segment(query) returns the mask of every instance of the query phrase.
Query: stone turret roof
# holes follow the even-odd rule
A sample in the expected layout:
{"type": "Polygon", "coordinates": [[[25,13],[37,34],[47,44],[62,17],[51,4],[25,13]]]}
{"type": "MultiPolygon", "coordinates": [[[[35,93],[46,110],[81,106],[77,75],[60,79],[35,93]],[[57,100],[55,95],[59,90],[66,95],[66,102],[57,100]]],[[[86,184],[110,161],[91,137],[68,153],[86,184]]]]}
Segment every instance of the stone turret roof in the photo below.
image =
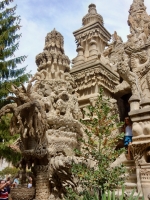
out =
{"type": "Polygon", "coordinates": [[[95,4],[90,4],[89,7],[88,14],[85,15],[82,20],[82,24],[85,25],[86,25],[92,22],[101,22],[99,23],[103,25],[103,17],[99,14],[97,13],[96,6],[95,4]]]}
{"type": "Polygon", "coordinates": [[[60,52],[64,53],[64,39],[62,35],[54,28],[53,31],[49,32],[46,37],[45,40],[45,48],[43,49],[47,50],[51,50],[54,48],[52,47],[57,47],[60,51],[60,52]]]}

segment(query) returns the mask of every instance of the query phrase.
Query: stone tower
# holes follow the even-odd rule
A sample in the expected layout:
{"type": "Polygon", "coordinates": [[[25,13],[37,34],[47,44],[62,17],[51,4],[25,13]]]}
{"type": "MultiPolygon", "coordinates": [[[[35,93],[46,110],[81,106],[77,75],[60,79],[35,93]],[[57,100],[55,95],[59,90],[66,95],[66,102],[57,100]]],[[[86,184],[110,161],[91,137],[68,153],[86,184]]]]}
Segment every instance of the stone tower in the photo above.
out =
{"type": "Polygon", "coordinates": [[[132,88],[132,97],[129,99],[131,110],[129,114],[133,122],[133,136],[132,149],[136,166],[137,181],[137,185],[138,191],[142,191],[144,196],[144,200],[149,200],[148,195],[150,192],[150,132],[150,81],[149,83],[150,77],[150,17],[146,11],[146,7],[143,0],[137,0],[133,2],[130,8],[129,13],[128,23],[130,27],[130,35],[128,36],[128,40],[126,44],[125,51],[131,61],[130,69],[132,70],[132,75],[129,75],[135,77],[133,83],[133,79],[128,81],[132,88]]]}
{"type": "Polygon", "coordinates": [[[144,194],[144,199],[147,200],[150,186],[150,58],[150,17],[146,11],[146,7],[144,4],[144,0],[134,0],[130,8],[129,13],[128,24],[130,28],[130,33],[127,37],[127,41],[125,44],[115,30],[112,36],[112,42],[108,44],[111,36],[103,25],[103,18],[97,13],[95,4],[89,5],[89,10],[87,15],[82,19],[83,27],[73,33],[76,39],[78,56],[73,60],[73,65],[71,71],[71,73],[75,80],[79,103],[81,109],[85,109],[86,106],[94,103],[96,97],[100,86],[104,88],[105,95],[111,97],[116,106],[115,98],[117,100],[118,108],[122,121],[127,113],[130,116],[133,123],[133,141],[131,147],[134,159],[135,160],[129,161],[123,156],[116,161],[116,163],[123,162],[129,170],[134,167],[137,169],[131,174],[130,178],[126,182],[127,191],[130,191],[136,187],[138,193],[144,194]],[[130,109],[124,105],[130,103],[130,109]]]}
{"type": "Polygon", "coordinates": [[[98,94],[100,85],[104,87],[105,93],[108,96],[112,96],[115,87],[119,82],[119,77],[116,72],[111,66],[108,59],[104,57],[103,53],[105,48],[108,44],[111,37],[110,33],[106,30],[103,24],[103,20],[102,16],[97,13],[96,6],[95,4],[90,4],[89,7],[88,14],[83,17],[82,21],[83,27],[74,32],[75,39],[77,44],[77,50],[78,55],[73,59],[72,63],[73,63],[71,71],[71,75],[72,75],[75,81],[77,87],[76,90],[79,96],[78,97],[80,108],[84,109],[88,104],[94,104],[95,99],[98,94]]]}
{"type": "Polygon", "coordinates": [[[12,92],[16,95],[9,98],[14,100],[15,103],[7,105],[0,110],[0,117],[9,112],[13,114],[11,121],[11,133],[20,133],[20,147],[23,157],[20,163],[21,168],[23,169],[21,177],[22,177],[21,183],[23,183],[21,188],[12,190],[12,198],[15,200],[32,199],[36,190],[35,197],[38,200],[56,200],[63,199],[66,192],[66,187],[71,185],[75,187],[74,179],[71,173],[71,168],[72,162],[76,157],[74,151],[75,148],[79,148],[78,138],[82,136],[83,131],[79,120],[81,117],[81,112],[79,108],[77,98],[74,89],[74,82],[69,72],[70,68],[69,66],[70,62],[69,58],[65,55],[63,46],[64,42],[63,36],[55,29],[46,35],[44,51],[36,56],[37,72],[30,80],[26,88],[23,86],[19,88],[12,86],[12,92]],[[31,168],[36,183],[32,189],[32,194],[27,191],[26,180],[26,167],[31,168]]]}
{"type": "Polygon", "coordinates": [[[137,180],[136,182],[137,192],[143,194],[145,200],[148,200],[148,195],[150,192],[149,187],[150,189],[150,17],[146,11],[146,7],[144,4],[144,0],[134,0],[131,6],[129,11],[128,24],[130,28],[130,33],[127,37],[127,42],[123,43],[120,38],[115,31],[113,38],[113,44],[106,49],[107,54],[104,54],[109,57],[110,63],[114,60],[114,65],[117,66],[117,71],[120,77],[121,82],[114,91],[116,95],[127,94],[125,93],[131,92],[131,96],[129,100],[130,106],[130,112],[128,113],[133,123],[132,128],[133,135],[133,139],[131,147],[133,155],[136,168],[136,176],[137,180]]]}
{"type": "Polygon", "coordinates": [[[79,107],[84,110],[88,104],[94,105],[96,99],[101,85],[104,89],[104,94],[110,97],[115,108],[121,110],[119,103],[124,95],[130,95],[129,103],[130,107],[129,115],[133,123],[132,129],[133,133],[133,140],[130,146],[133,156],[133,160],[128,161],[124,155],[116,160],[113,164],[114,166],[120,162],[124,163],[129,170],[135,167],[134,171],[126,182],[126,187],[129,192],[134,188],[144,196],[144,200],[148,200],[150,184],[150,16],[147,14],[144,0],[133,0],[129,13],[128,24],[130,28],[130,33],[127,37],[127,41],[125,44],[115,30],[112,36],[112,42],[108,44],[111,37],[110,33],[104,28],[102,15],[98,15],[95,4],[90,4],[88,12],[82,20],[83,27],[73,33],[75,37],[77,45],[77,56],[73,59],[71,73],[69,68],[70,61],[64,51],[64,41],[63,37],[58,31],[54,30],[46,35],[44,51],[36,56],[37,72],[28,83],[27,88],[12,86],[12,92],[15,95],[7,97],[15,102],[7,105],[0,110],[0,118],[8,113],[12,113],[10,133],[20,133],[20,148],[23,158],[20,164],[22,168],[22,188],[18,188],[14,194],[13,200],[33,199],[34,193],[37,199],[50,200],[63,199],[66,192],[65,187],[70,186],[74,189],[75,185],[74,178],[70,172],[72,161],[79,161],[73,152],[74,148],[80,148],[79,139],[84,134],[79,120],[82,116],[79,107]],[[26,186],[26,166],[32,169],[36,184],[30,195],[26,186]]]}

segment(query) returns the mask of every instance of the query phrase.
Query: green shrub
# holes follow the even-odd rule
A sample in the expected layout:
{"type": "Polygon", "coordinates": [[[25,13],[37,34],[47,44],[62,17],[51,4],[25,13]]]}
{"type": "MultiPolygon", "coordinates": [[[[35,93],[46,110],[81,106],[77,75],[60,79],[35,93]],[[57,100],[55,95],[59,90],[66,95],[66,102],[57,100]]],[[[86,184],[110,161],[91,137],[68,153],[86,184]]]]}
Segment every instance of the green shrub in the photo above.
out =
{"type": "Polygon", "coordinates": [[[4,168],[1,172],[0,170],[0,177],[4,178],[6,176],[4,175],[9,175],[9,173],[12,177],[13,176],[18,173],[19,169],[18,169],[14,167],[8,167],[4,168]]]}

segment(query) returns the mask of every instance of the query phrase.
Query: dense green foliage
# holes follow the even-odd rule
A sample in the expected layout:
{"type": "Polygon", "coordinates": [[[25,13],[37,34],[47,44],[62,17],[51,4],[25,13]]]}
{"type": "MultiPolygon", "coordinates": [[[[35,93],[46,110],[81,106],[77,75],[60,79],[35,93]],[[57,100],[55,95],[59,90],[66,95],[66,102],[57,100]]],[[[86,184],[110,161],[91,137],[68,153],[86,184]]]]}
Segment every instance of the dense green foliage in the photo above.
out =
{"type": "Polygon", "coordinates": [[[20,170],[14,167],[8,167],[4,168],[1,172],[0,170],[0,177],[4,178],[6,174],[7,175],[15,176],[18,172],[20,170]]]}
{"type": "Polygon", "coordinates": [[[11,115],[9,114],[4,117],[2,117],[0,125],[0,158],[5,158],[8,162],[12,162],[12,164],[16,164],[20,159],[21,158],[21,154],[19,152],[12,150],[13,149],[9,146],[12,145],[15,140],[20,136],[16,134],[12,136],[10,134],[9,129],[11,117],[11,115]]]}
{"type": "Polygon", "coordinates": [[[0,108],[9,102],[6,99],[9,93],[10,87],[11,89],[11,84],[14,84],[18,86],[22,83],[23,83],[28,80],[28,74],[25,74],[25,67],[17,69],[17,64],[20,64],[25,60],[26,56],[15,57],[14,53],[17,49],[18,51],[19,44],[19,40],[21,36],[21,34],[17,34],[16,32],[20,29],[20,16],[15,16],[16,7],[10,8],[8,8],[8,5],[13,1],[11,0],[4,0],[0,2],[0,108]]]}
{"type": "MultiPolygon", "coordinates": [[[[94,194],[95,190],[101,200],[103,194],[107,191],[112,191],[119,186],[123,185],[125,176],[125,168],[122,164],[115,167],[111,167],[111,165],[125,150],[124,148],[117,150],[115,149],[117,144],[118,140],[122,138],[124,134],[119,133],[118,129],[122,126],[122,123],[118,122],[118,117],[115,113],[109,99],[104,98],[103,91],[101,88],[97,101],[96,101],[95,106],[89,106],[88,111],[85,115],[85,119],[80,121],[85,125],[85,137],[80,139],[82,146],[81,150],[76,150],[76,154],[84,158],[85,161],[89,159],[95,162],[95,167],[89,167],[84,163],[77,164],[73,163],[72,173],[77,177],[79,181],[79,185],[83,188],[83,194],[72,194],[71,196],[75,195],[84,196],[85,193],[89,194],[90,192],[94,194]]],[[[73,198],[72,197],[69,199],[77,199],[77,197],[73,198]]]]}

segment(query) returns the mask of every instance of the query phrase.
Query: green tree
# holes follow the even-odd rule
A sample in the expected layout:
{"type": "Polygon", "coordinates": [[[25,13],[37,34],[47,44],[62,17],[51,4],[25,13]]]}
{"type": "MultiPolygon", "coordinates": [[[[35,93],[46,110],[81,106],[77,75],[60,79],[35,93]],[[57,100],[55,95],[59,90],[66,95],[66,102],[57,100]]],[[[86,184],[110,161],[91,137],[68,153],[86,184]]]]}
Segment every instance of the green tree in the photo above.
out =
{"type": "Polygon", "coordinates": [[[4,178],[6,174],[7,175],[11,174],[9,175],[14,176],[18,173],[19,169],[12,167],[8,167],[4,168],[1,172],[0,170],[0,177],[4,178]]]}
{"type": "MultiPolygon", "coordinates": [[[[16,16],[15,12],[16,10],[16,6],[10,8],[9,6],[13,0],[1,0],[0,3],[0,109],[5,105],[9,103],[11,103],[9,99],[6,98],[9,94],[11,91],[11,85],[13,84],[17,86],[19,86],[27,81],[29,77],[29,73],[25,73],[26,67],[18,68],[17,67],[18,64],[23,64],[21,63],[25,60],[26,56],[15,57],[15,51],[18,50],[19,46],[19,40],[21,36],[22,35],[17,33],[20,29],[20,16],[16,16]]],[[[15,162],[20,156],[10,148],[10,144],[16,139],[16,136],[12,137],[10,136],[9,129],[9,125],[11,116],[10,115],[3,117],[3,118],[0,124],[0,157],[5,157],[8,161],[12,161],[15,162]]]]}
{"type": "Polygon", "coordinates": [[[17,163],[21,158],[21,153],[17,150],[12,148],[14,142],[18,139],[19,135],[18,134],[10,135],[9,129],[11,117],[12,117],[11,114],[7,114],[6,116],[2,117],[0,125],[0,158],[5,158],[8,162],[12,162],[13,165],[17,164],[17,163]]]}
{"type": "Polygon", "coordinates": [[[6,104],[9,103],[7,99],[6,98],[8,95],[12,84],[18,86],[28,80],[29,74],[25,73],[26,67],[21,68],[17,68],[17,64],[20,64],[25,60],[26,56],[15,57],[14,53],[17,49],[18,51],[19,44],[19,40],[21,36],[21,34],[17,34],[17,31],[20,30],[20,16],[15,16],[16,6],[8,9],[8,5],[13,1],[11,0],[4,0],[0,2],[0,108],[6,104]]]}
{"type": "MultiPolygon", "coordinates": [[[[103,91],[101,88],[95,106],[89,106],[88,111],[85,115],[85,119],[81,120],[81,121],[85,127],[85,137],[81,138],[80,140],[82,148],[80,150],[75,150],[76,154],[81,157],[84,158],[84,162],[80,162],[79,164],[73,164],[72,172],[76,176],[79,181],[79,185],[83,188],[83,192],[80,194],[76,194],[85,198],[86,195],[91,193],[94,199],[93,193],[98,194],[98,199],[102,199],[102,195],[107,191],[112,191],[119,186],[123,185],[125,177],[125,168],[122,164],[115,167],[111,167],[111,165],[116,159],[120,155],[126,150],[124,148],[116,151],[116,146],[119,139],[123,138],[123,132],[121,135],[118,130],[123,124],[119,122],[118,117],[115,113],[110,103],[109,99],[104,98],[103,91]],[[89,159],[95,163],[93,167],[89,167],[88,162],[89,159]]],[[[72,192],[69,199],[77,199],[73,197],[73,193],[72,192]]]]}

